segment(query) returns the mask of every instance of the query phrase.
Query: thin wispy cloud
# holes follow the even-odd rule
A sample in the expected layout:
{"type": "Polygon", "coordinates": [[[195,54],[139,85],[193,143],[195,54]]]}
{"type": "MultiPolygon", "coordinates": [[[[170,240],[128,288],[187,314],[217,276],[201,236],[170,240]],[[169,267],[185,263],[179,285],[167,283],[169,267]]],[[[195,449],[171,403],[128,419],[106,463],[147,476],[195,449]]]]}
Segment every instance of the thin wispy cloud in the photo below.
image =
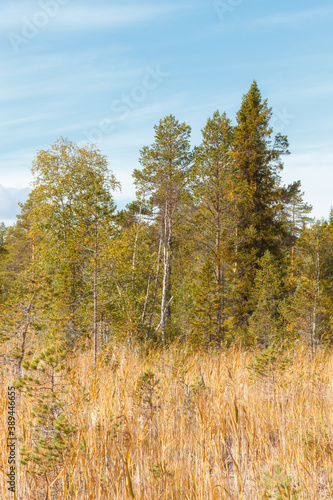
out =
{"type": "Polygon", "coordinates": [[[4,121],[0,121],[0,128],[12,127],[13,126],[28,124],[39,122],[45,119],[45,115],[40,115],[24,117],[17,119],[4,121]]]}
{"type": "MultiPolygon", "coordinates": [[[[109,28],[120,29],[135,24],[147,22],[159,17],[174,13],[184,8],[181,4],[167,4],[163,5],[151,4],[112,6],[84,5],[77,3],[69,2],[64,5],[59,5],[59,13],[52,19],[52,24],[58,29],[66,29],[70,28],[76,30],[87,30],[109,28]]],[[[27,19],[35,15],[41,8],[24,3],[20,3],[2,5],[0,9],[0,28],[3,30],[18,27],[27,19]]]]}
{"type": "MultiPolygon", "coordinates": [[[[25,98],[31,97],[52,96],[74,93],[96,92],[116,90],[122,85],[126,85],[127,82],[138,78],[142,69],[141,67],[121,68],[107,68],[100,74],[100,78],[96,80],[96,75],[93,73],[87,76],[85,72],[86,68],[82,67],[76,67],[76,71],[67,77],[65,82],[62,74],[56,75],[45,86],[45,79],[38,81],[19,81],[10,87],[5,85],[0,85],[0,101],[4,101],[20,99],[24,92],[25,98]],[[80,74],[82,75],[81,81],[80,74]]],[[[63,71],[66,68],[64,64],[63,71]]]]}
{"type": "MultiPolygon", "coordinates": [[[[0,186],[27,188],[31,180],[30,168],[37,149],[47,149],[60,135],[76,142],[98,142],[102,152],[108,156],[111,167],[123,185],[123,198],[134,197],[131,171],[138,166],[139,148],[153,141],[154,132],[153,125],[170,113],[192,126],[192,146],[200,144],[202,127],[215,110],[226,111],[233,123],[243,95],[255,78],[267,102],[274,110],[274,131],[280,131],[277,116],[292,116],[282,131],[289,136],[292,155],[286,159],[284,172],[289,182],[299,178],[304,182],[308,196],[311,189],[311,178],[315,170],[318,186],[325,177],[325,185],[331,186],[333,177],[329,153],[324,157],[322,148],[317,149],[318,140],[329,142],[332,136],[332,32],[333,4],[327,0],[290,3],[286,0],[275,2],[222,1],[218,3],[226,11],[223,20],[214,7],[214,0],[167,0],[160,2],[149,0],[41,0],[0,0],[1,58],[0,100],[1,108],[0,133],[0,186]],[[163,77],[154,80],[147,68],[163,73],[163,77]],[[55,6],[53,13],[44,14],[46,4],[55,6]]],[[[320,193],[319,186],[311,200],[318,213],[327,214],[326,205],[322,211],[323,200],[329,205],[332,195],[327,191],[320,193]]]]}
{"type": "Polygon", "coordinates": [[[121,28],[135,24],[149,21],[157,17],[176,12],[180,10],[181,5],[158,5],[154,4],[148,5],[136,5],[138,4],[118,7],[96,8],[95,7],[73,8],[64,9],[62,13],[59,15],[58,26],[70,27],[77,29],[116,28],[121,28]]]}
{"type": "Polygon", "coordinates": [[[315,98],[322,97],[327,95],[331,95],[333,92],[333,83],[328,82],[324,83],[319,82],[315,85],[311,85],[311,82],[301,87],[288,91],[287,90],[284,94],[285,97],[293,97],[297,99],[315,98]]]}
{"type": "Polygon", "coordinates": [[[326,19],[333,16],[333,7],[329,7],[321,7],[309,9],[305,9],[301,11],[289,12],[290,13],[272,15],[258,18],[252,21],[251,26],[254,27],[264,27],[269,28],[277,26],[289,26],[296,27],[308,22],[313,22],[320,19],[326,19]]]}

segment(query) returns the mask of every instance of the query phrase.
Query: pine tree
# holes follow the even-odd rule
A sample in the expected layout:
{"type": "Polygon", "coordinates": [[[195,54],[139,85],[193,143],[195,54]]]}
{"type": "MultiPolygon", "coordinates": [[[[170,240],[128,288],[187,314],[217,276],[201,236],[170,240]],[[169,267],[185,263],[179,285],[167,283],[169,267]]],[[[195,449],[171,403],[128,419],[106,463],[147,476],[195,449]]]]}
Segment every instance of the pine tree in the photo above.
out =
{"type": "Polygon", "coordinates": [[[296,181],[282,190],[283,196],[283,204],[281,218],[286,227],[288,233],[291,237],[291,262],[292,276],[293,274],[295,256],[295,252],[297,240],[302,230],[308,223],[313,222],[313,219],[309,215],[312,210],[312,206],[303,201],[304,194],[301,190],[301,181],[296,181]]]}
{"type": "Polygon", "coordinates": [[[281,273],[277,264],[274,258],[267,250],[265,254],[259,261],[259,268],[256,273],[252,294],[252,306],[254,311],[249,321],[249,330],[250,338],[266,349],[274,340],[276,342],[282,338],[282,319],[280,311],[280,306],[283,295],[283,283],[281,273]]]}
{"type": "Polygon", "coordinates": [[[309,228],[304,228],[300,235],[298,242],[299,251],[295,256],[294,276],[289,279],[289,296],[284,306],[284,314],[288,327],[291,336],[300,340],[310,348],[312,356],[317,345],[325,339],[330,330],[329,323],[329,319],[328,296],[325,292],[325,283],[324,276],[327,262],[324,256],[324,250],[323,225],[318,222],[309,228]]]}
{"type": "Polygon", "coordinates": [[[68,373],[66,373],[66,346],[57,343],[44,349],[36,356],[25,359],[23,365],[25,373],[14,384],[17,389],[33,402],[33,406],[28,424],[31,434],[31,439],[26,439],[20,451],[22,465],[26,467],[37,483],[39,477],[45,479],[47,491],[49,485],[65,464],[72,447],[72,436],[77,432],[75,426],[70,424],[71,417],[66,398],[68,373]]]}
{"type": "Polygon", "coordinates": [[[180,222],[181,212],[185,191],[187,175],[191,159],[190,146],[190,127],[184,123],[180,123],[172,114],[163,119],[154,127],[155,133],[155,142],[150,146],[144,147],[140,152],[140,163],[143,170],[134,170],[133,176],[137,187],[139,196],[146,195],[156,222],[159,227],[159,237],[163,251],[163,275],[160,322],[157,329],[161,328],[161,337],[164,344],[165,339],[167,319],[171,315],[170,305],[172,298],[170,293],[172,266],[174,233],[176,225],[180,222]]]}
{"type": "Polygon", "coordinates": [[[221,114],[217,110],[202,131],[203,137],[202,143],[195,151],[193,166],[191,170],[190,183],[192,194],[189,208],[190,220],[192,224],[192,233],[196,244],[200,246],[204,261],[212,264],[215,274],[215,278],[208,288],[202,290],[203,295],[206,291],[212,302],[209,311],[209,317],[214,310],[214,333],[210,327],[210,339],[223,340],[226,333],[226,324],[228,319],[231,293],[230,275],[233,264],[230,260],[230,248],[234,243],[234,237],[237,220],[237,201],[244,197],[244,184],[236,180],[233,168],[232,156],[233,140],[233,128],[225,113],[221,114]]]}
{"type": "Polygon", "coordinates": [[[195,280],[192,284],[193,292],[193,301],[194,305],[191,324],[191,345],[200,346],[209,346],[218,341],[222,341],[221,337],[216,337],[216,320],[217,316],[220,311],[220,297],[216,291],[216,279],[214,265],[210,260],[205,260],[200,266],[197,272],[197,276],[195,280]]]}

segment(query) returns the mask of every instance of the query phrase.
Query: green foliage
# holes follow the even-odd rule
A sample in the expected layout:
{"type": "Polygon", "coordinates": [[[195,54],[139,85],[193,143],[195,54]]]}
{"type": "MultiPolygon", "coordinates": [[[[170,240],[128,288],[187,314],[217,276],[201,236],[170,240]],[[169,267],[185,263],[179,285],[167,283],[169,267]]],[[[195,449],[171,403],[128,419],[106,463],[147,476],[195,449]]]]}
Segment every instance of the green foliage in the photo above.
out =
{"type": "Polygon", "coordinates": [[[248,366],[248,369],[251,375],[251,378],[268,378],[273,383],[275,383],[277,376],[283,374],[292,363],[292,359],[287,355],[287,344],[285,342],[281,344],[272,343],[266,350],[255,356],[255,361],[248,366]]]}
{"type": "Polygon", "coordinates": [[[109,239],[113,231],[113,215],[115,208],[112,193],[118,184],[109,169],[106,159],[94,145],[80,147],[69,141],[61,138],[48,149],[39,151],[33,163],[32,172],[34,176],[33,189],[30,196],[29,218],[30,222],[29,236],[35,243],[34,266],[35,279],[42,283],[49,290],[50,308],[47,319],[51,318],[61,324],[66,333],[67,341],[72,344],[79,333],[89,333],[94,306],[93,297],[94,293],[95,271],[98,278],[97,260],[96,256],[109,239]]]}
{"type": "Polygon", "coordinates": [[[159,462],[157,462],[150,468],[149,469],[152,473],[155,479],[164,479],[168,476],[170,477],[174,476],[174,473],[167,469],[167,463],[163,464],[159,462]]]}
{"type": "Polygon", "coordinates": [[[24,443],[20,450],[21,462],[33,476],[39,477],[46,474],[53,475],[64,462],[71,450],[73,436],[76,432],[76,427],[70,424],[66,401],[66,378],[67,374],[66,365],[66,352],[61,345],[58,346],[49,346],[30,360],[26,359],[23,362],[23,367],[26,373],[16,381],[15,386],[18,390],[32,399],[34,403],[32,407],[29,423],[33,446],[30,448],[30,441],[24,443]]]}
{"type": "Polygon", "coordinates": [[[247,185],[238,178],[234,168],[232,154],[234,142],[232,125],[225,113],[221,114],[217,110],[208,121],[202,132],[203,137],[201,145],[195,150],[194,161],[190,173],[190,185],[192,195],[188,205],[188,219],[192,228],[191,234],[198,254],[200,249],[200,259],[199,280],[194,284],[198,289],[195,295],[195,306],[193,327],[197,337],[205,333],[205,338],[201,338],[207,343],[219,343],[225,340],[228,329],[228,321],[233,292],[232,286],[233,278],[231,270],[232,261],[231,250],[237,242],[237,203],[246,196],[245,189],[247,185]]]}
{"type": "Polygon", "coordinates": [[[272,473],[264,472],[263,477],[262,483],[266,490],[264,496],[265,499],[286,500],[298,500],[300,497],[301,489],[294,486],[292,476],[286,475],[282,472],[282,468],[279,464],[275,464],[274,468],[272,473]]]}
{"type": "MultiPolygon", "coordinates": [[[[183,203],[188,197],[187,183],[189,168],[192,157],[190,150],[190,136],[191,128],[184,123],[180,123],[172,114],[162,120],[154,127],[155,133],[155,142],[150,146],[145,146],[140,152],[139,161],[143,170],[134,170],[133,174],[138,196],[143,199],[148,198],[148,205],[151,209],[151,218],[158,228],[156,245],[159,249],[159,258],[163,256],[163,274],[160,307],[160,320],[156,331],[161,329],[161,340],[164,345],[166,338],[166,326],[171,314],[170,304],[172,300],[171,289],[173,250],[177,226],[181,225],[183,203]]],[[[153,303],[156,303],[156,294],[157,288],[155,287],[153,303]]]]}
{"type": "Polygon", "coordinates": [[[76,433],[76,427],[69,424],[65,416],[61,414],[55,418],[50,418],[50,415],[54,414],[56,407],[52,404],[43,395],[37,400],[37,404],[34,408],[33,421],[30,426],[34,428],[32,436],[36,443],[30,451],[25,443],[20,450],[21,458],[21,464],[27,467],[30,474],[35,475],[39,477],[46,473],[53,471],[58,466],[62,464],[66,455],[71,451],[71,442],[70,437],[76,433]]]}
{"type": "Polygon", "coordinates": [[[155,142],[150,146],[145,146],[140,152],[140,156],[139,160],[143,170],[134,170],[133,175],[140,196],[149,196],[149,204],[152,206],[157,206],[163,211],[166,201],[174,207],[179,203],[183,194],[181,190],[185,187],[187,172],[191,159],[189,138],[190,139],[191,128],[184,123],[181,124],[172,114],[159,121],[159,124],[154,126],[155,134],[155,142]]]}
{"type": "Polygon", "coordinates": [[[281,239],[284,235],[283,223],[279,219],[281,198],[280,193],[280,184],[281,180],[279,174],[283,167],[281,156],[288,154],[288,142],[286,137],[279,134],[273,138],[273,131],[270,125],[272,110],[268,107],[267,100],[263,100],[256,82],[253,83],[249,91],[243,98],[240,109],[237,114],[237,125],[234,131],[234,145],[233,156],[236,170],[240,179],[246,183],[246,190],[247,196],[242,198],[239,203],[238,232],[239,242],[235,254],[235,260],[237,264],[237,313],[240,322],[248,322],[248,315],[253,311],[250,296],[258,261],[268,249],[277,259],[282,257],[281,239]]]}
{"type": "Polygon", "coordinates": [[[276,341],[281,334],[283,325],[281,315],[279,310],[283,294],[283,284],[280,270],[271,254],[268,250],[258,263],[259,267],[255,276],[252,292],[252,301],[254,311],[249,321],[249,333],[256,343],[267,348],[272,341],[276,341]]]}
{"type": "MultiPolygon", "coordinates": [[[[32,167],[34,187],[13,227],[0,226],[0,339],[2,359],[21,375],[22,365],[31,346],[53,339],[67,342],[67,349],[90,349],[93,339],[95,363],[98,350],[107,346],[110,339],[145,344],[141,351],[151,352],[156,346],[166,348],[173,342],[191,341],[192,348],[220,348],[235,343],[267,349],[272,343],[278,345],[284,340],[300,341],[310,347],[312,355],[320,343],[333,344],[333,226],[331,213],[329,220],[314,223],[310,216],[311,207],[303,199],[300,181],[282,187],[280,176],[283,156],[289,154],[287,137],[274,133],[271,125],[272,112],[255,81],[243,98],[234,126],[224,112],[215,111],[203,127],[201,144],[192,151],[190,141],[191,128],[169,114],[154,127],[154,141],[140,151],[139,162],[141,167],[133,172],[138,197],[117,213],[112,194],[119,185],[109,170],[106,157],[93,145],[80,146],[61,137],[47,149],[38,151],[32,167]]],[[[114,362],[105,354],[103,364],[114,362]]]]}
{"type": "Polygon", "coordinates": [[[140,375],[136,383],[136,388],[135,399],[136,403],[143,408],[148,409],[152,411],[154,408],[154,401],[156,394],[156,387],[159,383],[159,380],[156,380],[155,374],[150,370],[148,370],[140,375]]]}
{"type": "Polygon", "coordinates": [[[304,194],[301,190],[301,185],[300,181],[296,181],[285,188],[281,189],[282,201],[281,206],[281,210],[279,218],[283,223],[287,232],[287,247],[291,247],[291,263],[292,271],[294,271],[294,263],[297,240],[303,230],[309,223],[313,222],[313,218],[310,217],[312,206],[303,201],[304,194]]]}

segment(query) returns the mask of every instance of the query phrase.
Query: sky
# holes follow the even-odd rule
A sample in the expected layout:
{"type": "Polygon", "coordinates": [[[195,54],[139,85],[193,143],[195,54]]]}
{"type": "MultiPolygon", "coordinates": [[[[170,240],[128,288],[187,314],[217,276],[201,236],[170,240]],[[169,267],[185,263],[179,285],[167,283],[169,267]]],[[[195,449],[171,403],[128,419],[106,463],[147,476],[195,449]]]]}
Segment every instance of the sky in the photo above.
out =
{"type": "Polygon", "coordinates": [[[201,130],[215,110],[225,111],[233,123],[243,97],[254,79],[273,111],[272,124],[275,132],[285,133],[289,137],[291,155],[284,159],[283,184],[301,180],[306,202],[313,205],[313,217],[327,219],[333,200],[332,190],[333,180],[332,122],[333,100],[333,3],[329,0],[282,0],[278,2],[258,0],[171,0],[142,2],[123,0],[52,0],[22,1],[2,0],[0,7],[0,220],[11,225],[20,209],[17,202],[25,200],[32,180],[31,165],[38,150],[47,148],[61,136],[83,145],[88,142],[95,142],[108,159],[110,168],[122,185],[122,191],[115,194],[116,203],[121,208],[135,197],[131,173],[137,167],[140,148],[154,141],[154,124],[167,115],[172,114],[192,127],[192,146],[201,142],[201,130]]]}

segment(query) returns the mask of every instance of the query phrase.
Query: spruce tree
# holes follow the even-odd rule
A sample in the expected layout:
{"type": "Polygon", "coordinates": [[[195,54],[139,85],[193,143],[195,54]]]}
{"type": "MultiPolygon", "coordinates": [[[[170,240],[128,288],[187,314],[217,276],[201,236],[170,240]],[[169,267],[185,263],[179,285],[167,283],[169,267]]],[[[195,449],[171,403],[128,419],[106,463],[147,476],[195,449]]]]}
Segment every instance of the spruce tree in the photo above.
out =
{"type": "Polygon", "coordinates": [[[240,324],[247,323],[253,310],[250,302],[251,290],[259,260],[268,249],[275,257],[281,257],[281,234],[283,234],[283,223],[278,219],[280,198],[280,178],[279,173],[283,167],[281,159],[282,155],[289,154],[287,137],[279,134],[274,137],[270,122],[272,115],[272,110],[268,107],[267,100],[263,100],[256,82],[253,82],[249,91],[243,98],[240,109],[237,114],[237,124],[234,130],[234,145],[233,154],[235,174],[238,179],[246,183],[247,196],[239,202],[238,207],[239,218],[235,234],[234,260],[237,269],[236,276],[238,300],[237,315],[240,324]]]}

